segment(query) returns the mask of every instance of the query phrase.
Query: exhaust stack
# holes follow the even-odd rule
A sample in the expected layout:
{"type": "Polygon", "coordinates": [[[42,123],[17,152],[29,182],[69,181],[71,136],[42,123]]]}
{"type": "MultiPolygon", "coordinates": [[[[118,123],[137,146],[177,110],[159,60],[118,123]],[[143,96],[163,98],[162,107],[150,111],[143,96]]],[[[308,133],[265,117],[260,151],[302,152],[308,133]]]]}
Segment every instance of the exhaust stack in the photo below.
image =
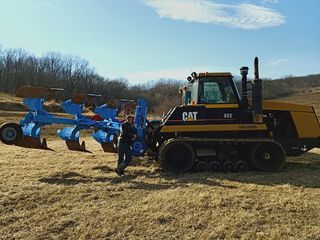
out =
{"type": "Polygon", "coordinates": [[[249,68],[247,67],[243,67],[240,69],[240,73],[242,77],[242,81],[241,102],[241,108],[244,109],[248,109],[248,98],[247,77],[249,68]]]}
{"type": "Polygon", "coordinates": [[[263,122],[262,103],[262,81],[259,77],[259,65],[257,56],[254,61],[254,73],[255,77],[253,81],[252,82],[252,103],[253,119],[253,123],[261,123],[263,122]]]}

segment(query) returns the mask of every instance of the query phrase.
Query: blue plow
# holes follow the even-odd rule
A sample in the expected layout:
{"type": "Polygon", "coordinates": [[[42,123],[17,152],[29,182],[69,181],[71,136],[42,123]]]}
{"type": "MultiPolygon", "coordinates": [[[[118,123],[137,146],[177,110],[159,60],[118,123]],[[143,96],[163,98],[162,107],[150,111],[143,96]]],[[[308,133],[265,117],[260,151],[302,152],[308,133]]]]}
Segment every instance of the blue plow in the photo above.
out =
{"type": "MultiPolygon", "coordinates": [[[[96,115],[90,117],[83,115],[83,110],[85,105],[89,105],[98,95],[88,94],[80,94],[76,95],[72,98],[61,103],[61,108],[67,113],[74,117],[68,118],[59,117],[47,112],[44,108],[44,102],[51,93],[62,89],[51,89],[39,88],[27,86],[23,86],[18,90],[17,96],[24,97],[23,102],[27,107],[29,111],[19,123],[22,130],[22,136],[16,144],[20,146],[33,148],[48,149],[45,137],[41,142],[41,127],[54,124],[68,125],[57,132],[60,138],[65,141],[70,150],[83,151],[87,151],[83,140],[80,145],[80,131],[88,129],[93,130],[92,136],[102,147],[105,152],[115,152],[117,147],[117,139],[121,130],[121,123],[116,117],[117,109],[109,107],[105,104],[97,107],[93,110],[96,115]]],[[[136,106],[135,116],[135,120],[134,124],[137,129],[137,137],[133,144],[133,154],[139,156],[143,154],[147,148],[144,138],[146,123],[147,112],[148,108],[147,104],[143,99],[139,99],[136,106]]]]}

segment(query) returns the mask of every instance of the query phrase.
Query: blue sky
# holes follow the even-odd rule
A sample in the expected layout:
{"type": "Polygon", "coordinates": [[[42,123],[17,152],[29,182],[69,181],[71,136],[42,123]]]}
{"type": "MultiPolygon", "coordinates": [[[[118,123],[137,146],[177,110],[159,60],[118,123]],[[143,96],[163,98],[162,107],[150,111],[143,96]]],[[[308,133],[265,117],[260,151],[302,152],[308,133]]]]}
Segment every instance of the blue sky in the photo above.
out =
{"type": "Polygon", "coordinates": [[[22,48],[38,56],[51,51],[75,55],[88,60],[101,76],[112,78],[122,77],[128,79],[132,84],[145,82],[149,80],[156,80],[162,77],[184,79],[193,71],[229,71],[237,75],[241,66],[246,65],[252,67],[254,56],[260,57],[261,77],[276,78],[288,75],[303,75],[320,73],[320,0],[154,0],[0,0],[0,45],[4,48],[22,48]]]}

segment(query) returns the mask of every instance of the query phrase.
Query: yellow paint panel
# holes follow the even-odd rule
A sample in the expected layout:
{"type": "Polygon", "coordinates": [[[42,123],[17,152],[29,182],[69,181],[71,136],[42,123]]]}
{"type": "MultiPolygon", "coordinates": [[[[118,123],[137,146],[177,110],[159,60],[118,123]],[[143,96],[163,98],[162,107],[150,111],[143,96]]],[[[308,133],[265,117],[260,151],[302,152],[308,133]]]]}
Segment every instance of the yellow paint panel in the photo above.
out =
{"type": "Polygon", "coordinates": [[[260,131],[267,130],[267,128],[265,124],[217,124],[213,125],[186,125],[166,126],[166,125],[162,127],[161,132],[203,132],[218,131],[216,132],[223,131],[260,131]]]}
{"type": "Polygon", "coordinates": [[[263,101],[263,110],[281,110],[306,112],[313,112],[313,110],[312,106],[297,104],[288,103],[269,101],[263,101]]]}
{"type": "Polygon", "coordinates": [[[291,115],[295,124],[298,134],[299,138],[311,138],[320,137],[320,128],[318,120],[315,114],[316,113],[300,112],[291,112],[291,115]]]}

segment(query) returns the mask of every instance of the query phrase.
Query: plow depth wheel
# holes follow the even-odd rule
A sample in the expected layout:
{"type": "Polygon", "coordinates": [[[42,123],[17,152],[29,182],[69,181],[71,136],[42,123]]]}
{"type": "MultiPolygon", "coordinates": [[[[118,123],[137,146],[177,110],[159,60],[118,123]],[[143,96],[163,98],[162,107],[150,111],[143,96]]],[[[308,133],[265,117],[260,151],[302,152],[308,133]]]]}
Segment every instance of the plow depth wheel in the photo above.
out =
{"type": "Polygon", "coordinates": [[[137,137],[134,141],[132,145],[132,154],[135,156],[141,156],[145,153],[147,149],[147,145],[145,141],[142,137],[137,137]]]}
{"type": "Polygon", "coordinates": [[[174,142],[167,142],[163,143],[159,152],[160,154],[159,153],[160,160],[165,168],[167,170],[174,173],[184,173],[188,171],[194,166],[195,162],[195,154],[193,149],[188,143],[182,142],[176,142],[172,141],[174,142]]]}
{"type": "Polygon", "coordinates": [[[256,170],[265,171],[275,171],[280,170],[283,166],[285,162],[285,152],[281,145],[277,143],[273,142],[269,142],[267,143],[261,143],[257,144],[252,148],[250,156],[250,160],[252,164],[256,170]]]}
{"type": "Polygon", "coordinates": [[[0,138],[2,142],[9,145],[16,144],[18,141],[22,136],[23,135],[22,130],[20,125],[16,123],[4,123],[0,128],[0,138]]]}

